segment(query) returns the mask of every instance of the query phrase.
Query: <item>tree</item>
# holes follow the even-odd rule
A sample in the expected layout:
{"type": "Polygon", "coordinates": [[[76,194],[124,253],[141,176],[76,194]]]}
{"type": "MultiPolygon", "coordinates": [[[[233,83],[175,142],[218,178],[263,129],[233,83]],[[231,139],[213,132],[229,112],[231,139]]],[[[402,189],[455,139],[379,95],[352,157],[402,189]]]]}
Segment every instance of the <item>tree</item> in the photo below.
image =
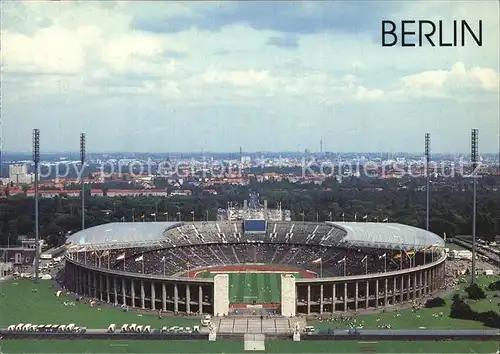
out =
{"type": "Polygon", "coordinates": [[[476,314],[467,303],[465,303],[464,299],[457,295],[456,298],[454,295],[454,300],[451,306],[450,315],[451,318],[464,319],[468,320],[472,320],[476,319],[476,314]]]}
{"type": "Polygon", "coordinates": [[[21,187],[22,190],[25,196],[26,196],[28,191],[30,190],[30,186],[27,184],[23,184],[21,187]]]}
{"type": "Polygon", "coordinates": [[[428,308],[443,307],[446,305],[446,301],[442,298],[440,297],[436,297],[426,301],[425,307],[428,308]]]}
{"type": "Polygon", "coordinates": [[[486,294],[483,289],[476,284],[472,284],[466,288],[465,289],[466,292],[469,298],[475,300],[485,299],[486,298],[486,294]]]}

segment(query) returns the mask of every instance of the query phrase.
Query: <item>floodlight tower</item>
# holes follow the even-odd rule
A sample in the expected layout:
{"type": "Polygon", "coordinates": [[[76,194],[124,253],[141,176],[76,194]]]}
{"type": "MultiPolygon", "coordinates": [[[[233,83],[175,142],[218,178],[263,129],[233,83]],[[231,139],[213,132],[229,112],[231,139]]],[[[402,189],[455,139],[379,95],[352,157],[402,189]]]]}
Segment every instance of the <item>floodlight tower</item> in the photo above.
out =
{"type": "Polygon", "coordinates": [[[430,133],[426,133],[425,136],[425,163],[426,185],[426,230],[429,231],[430,221],[430,185],[429,174],[430,152],[430,133]]]}
{"type": "Polygon", "coordinates": [[[85,228],[85,193],[84,174],[83,176],[85,165],[85,133],[81,133],[80,136],[80,143],[81,165],[82,171],[81,176],[82,180],[81,181],[81,201],[82,229],[83,231],[85,228]]]}
{"type": "Polygon", "coordinates": [[[476,170],[478,166],[478,129],[472,129],[471,136],[471,153],[472,171],[471,175],[473,179],[473,204],[472,227],[472,284],[476,284],[476,201],[477,177],[476,170]]]}
{"type": "Polygon", "coordinates": [[[39,258],[40,254],[39,237],[39,192],[38,188],[39,180],[39,171],[40,149],[40,134],[39,129],[33,129],[33,157],[35,173],[35,180],[34,184],[35,192],[35,282],[39,282],[39,258]]]}

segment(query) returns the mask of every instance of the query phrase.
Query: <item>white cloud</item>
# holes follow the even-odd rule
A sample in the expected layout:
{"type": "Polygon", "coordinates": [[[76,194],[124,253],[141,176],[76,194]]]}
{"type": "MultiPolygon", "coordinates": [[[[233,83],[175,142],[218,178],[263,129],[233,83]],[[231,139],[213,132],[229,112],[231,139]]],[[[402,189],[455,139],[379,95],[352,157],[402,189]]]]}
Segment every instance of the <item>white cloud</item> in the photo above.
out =
{"type": "MultiPolygon", "coordinates": [[[[456,104],[488,101],[484,121],[500,113],[490,108],[498,105],[499,74],[495,70],[499,64],[498,41],[498,15],[484,4],[433,2],[408,3],[406,10],[398,14],[387,14],[391,18],[424,18],[447,19],[456,16],[473,20],[484,16],[485,43],[484,47],[446,48],[381,48],[377,34],[335,32],[308,34],[300,37],[300,47],[292,51],[266,45],[269,37],[282,35],[270,30],[258,31],[242,24],[227,26],[217,31],[188,30],[177,33],[158,33],[134,31],[131,26],[135,16],[156,21],[165,18],[175,22],[180,15],[196,18],[192,10],[196,3],[149,4],[110,2],[4,3],[4,21],[2,34],[3,110],[14,112],[35,102],[41,107],[55,98],[95,111],[108,106],[109,99],[119,107],[135,103],[139,107],[175,105],[178,112],[181,107],[238,107],[245,110],[255,107],[271,113],[273,122],[286,117],[295,117],[281,125],[301,126],[313,110],[315,119],[329,121],[330,113],[342,107],[365,107],[370,112],[389,107],[388,103],[427,98],[437,107],[445,106],[450,99],[456,104]]],[[[222,119],[218,112],[206,115],[205,122],[222,119]]],[[[306,6],[309,15],[314,16],[317,6],[311,3],[306,6]]],[[[69,116],[62,107],[48,107],[63,116],[69,116]]],[[[387,114],[388,126],[401,113],[387,114]]],[[[108,119],[117,120],[130,113],[130,109],[118,117],[108,113],[108,119]]],[[[28,115],[17,119],[37,119],[28,115]]],[[[269,121],[255,125],[261,128],[269,121]]],[[[232,117],[241,113],[230,112],[232,117]]]]}
{"type": "MultiPolygon", "coordinates": [[[[438,70],[426,71],[404,77],[399,80],[401,88],[396,93],[410,98],[414,95],[430,97],[446,97],[459,89],[469,90],[469,92],[475,90],[491,92],[498,92],[500,83],[499,78],[499,74],[490,68],[475,67],[471,69],[467,70],[463,63],[457,61],[450,70],[438,70]]],[[[455,98],[460,99],[460,97],[455,98]]]]}

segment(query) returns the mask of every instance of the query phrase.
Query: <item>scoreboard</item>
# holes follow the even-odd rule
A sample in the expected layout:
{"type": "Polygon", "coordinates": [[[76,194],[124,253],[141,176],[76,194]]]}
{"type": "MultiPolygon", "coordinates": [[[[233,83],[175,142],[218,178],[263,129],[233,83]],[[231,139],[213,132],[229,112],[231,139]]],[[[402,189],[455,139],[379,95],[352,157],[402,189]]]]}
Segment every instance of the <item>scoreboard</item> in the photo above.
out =
{"type": "Polygon", "coordinates": [[[244,233],[265,233],[266,231],[266,220],[250,219],[248,219],[244,221],[243,227],[244,233]]]}

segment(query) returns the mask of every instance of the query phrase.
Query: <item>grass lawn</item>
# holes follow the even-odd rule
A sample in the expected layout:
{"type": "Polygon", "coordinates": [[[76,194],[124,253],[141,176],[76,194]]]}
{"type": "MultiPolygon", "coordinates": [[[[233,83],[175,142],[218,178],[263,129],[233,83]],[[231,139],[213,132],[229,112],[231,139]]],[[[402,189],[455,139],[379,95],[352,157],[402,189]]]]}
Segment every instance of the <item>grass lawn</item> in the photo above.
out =
{"type": "MultiPolygon", "coordinates": [[[[455,319],[449,317],[452,296],[457,292],[462,295],[466,294],[463,290],[468,284],[460,284],[460,288],[456,291],[444,297],[446,301],[446,306],[441,308],[424,308],[414,312],[410,309],[399,309],[396,314],[393,310],[383,313],[368,315],[359,315],[355,318],[357,323],[363,323],[363,327],[367,329],[377,329],[378,324],[390,324],[395,329],[415,329],[419,327],[425,327],[429,329],[488,329],[481,322],[455,319]],[[433,314],[443,312],[443,317],[434,317],[433,314]]],[[[498,305],[499,298],[492,297],[496,293],[491,291],[486,291],[487,299],[477,301],[467,300],[473,309],[480,312],[491,310],[498,312],[500,309],[498,305]]],[[[342,322],[329,322],[309,321],[307,322],[318,328],[347,328],[349,324],[342,322]]],[[[500,279],[500,277],[493,277],[479,276],[477,282],[485,288],[488,284],[496,280],[500,279]]]]}
{"type": "MultiPolygon", "coordinates": [[[[229,276],[229,297],[230,303],[251,303],[254,301],[257,303],[277,303],[281,301],[281,273],[267,273],[249,272],[247,273],[227,273],[229,276]]],[[[196,274],[198,277],[207,278],[212,278],[219,274],[225,274],[225,272],[204,272],[196,274]]],[[[302,274],[298,273],[294,273],[295,277],[302,278],[302,274]]]]}
{"type": "MultiPolygon", "coordinates": [[[[244,341],[226,340],[213,342],[203,341],[108,341],[104,340],[94,341],[66,341],[34,340],[3,340],[1,349],[5,353],[244,353],[244,341]]],[[[469,341],[426,342],[422,341],[413,342],[395,341],[365,342],[349,341],[303,341],[299,342],[287,341],[266,341],[266,353],[350,353],[369,352],[392,353],[494,353],[498,348],[498,342],[469,341]]]]}
{"type": "Polygon", "coordinates": [[[103,307],[100,311],[96,308],[92,308],[87,304],[77,302],[72,298],[63,295],[59,298],[55,296],[55,289],[49,288],[55,281],[41,280],[38,285],[27,279],[21,279],[13,281],[0,282],[0,327],[6,327],[11,324],[23,323],[42,324],[61,324],[74,323],[78,326],[85,326],[89,328],[107,328],[111,322],[119,325],[126,323],[149,324],[153,327],[160,327],[166,325],[190,326],[199,324],[199,319],[173,316],[165,316],[161,319],[157,319],[157,313],[153,311],[151,315],[140,316],[135,311],[123,312],[118,308],[103,307]],[[76,306],[64,306],[65,301],[75,302],[76,306]],[[37,289],[36,293],[31,291],[37,289]]]}

